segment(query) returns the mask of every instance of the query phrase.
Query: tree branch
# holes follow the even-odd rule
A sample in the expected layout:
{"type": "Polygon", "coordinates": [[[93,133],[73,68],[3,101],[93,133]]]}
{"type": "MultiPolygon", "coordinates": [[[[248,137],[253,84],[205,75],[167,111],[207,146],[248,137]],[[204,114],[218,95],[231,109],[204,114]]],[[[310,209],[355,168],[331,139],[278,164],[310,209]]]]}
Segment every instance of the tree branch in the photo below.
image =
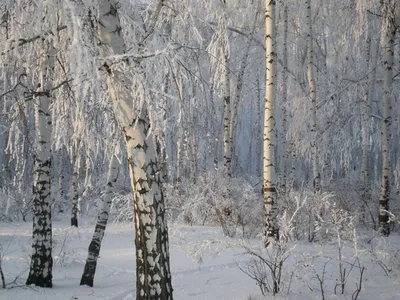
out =
{"type": "MultiPolygon", "coordinates": [[[[41,35],[37,35],[30,38],[24,39],[26,38],[19,38],[16,46],[13,46],[4,52],[1,53],[1,55],[5,55],[10,51],[14,49],[35,41],[46,35],[52,34],[54,33],[50,30],[41,35]]],[[[63,30],[67,29],[67,27],[66,25],[62,25],[57,27],[57,31],[59,32],[63,30]]],[[[16,40],[11,40],[11,42],[16,42],[16,40]]]]}

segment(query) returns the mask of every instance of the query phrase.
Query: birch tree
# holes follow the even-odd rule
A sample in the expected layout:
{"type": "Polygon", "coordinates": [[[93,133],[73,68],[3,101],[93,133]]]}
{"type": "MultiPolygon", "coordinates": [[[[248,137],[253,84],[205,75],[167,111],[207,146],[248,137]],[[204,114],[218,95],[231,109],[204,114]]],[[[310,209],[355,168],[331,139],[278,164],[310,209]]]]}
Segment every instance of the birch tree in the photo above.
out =
{"type": "MultiPolygon", "coordinates": [[[[114,55],[123,55],[125,51],[125,43],[121,33],[121,27],[118,15],[117,0],[100,0],[99,5],[99,28],[100,52],[103,60],[108,91],[110,98],[114,105],[117,118],[122,128],[126,143],[132,190],[134,194],[134,212],[136,256],[136,299],[172,299],[172,289],[169,259],[168,231],[164,215],[164,199],[157,167],[155,148],[148,117],[145,103],[139,112],[134,106],[134,102],[141,99],[133,99],[132,93],[138,94],[138,90],[128,91],[127,87],[140,90],[140,81],[132,83],[131,79],[124,75],[124,70],[112,69],[107,57],[114,55]]],[[[158,1],[153,13],[147,34],[142,35],[141,45],[150,34],[154,27],[164,1],[158,1]]],[[[122,61],[122,67],[126,66],[126,62],[122,61]]]]}
{"type": "Polygon", "coordinates": [[[222,33],[224,37],[222,41],[223,62],[224,68],[223,67],[224,87],[223,101],[224,103],[223,119],[224,121],[223,125],[224,157],[224,171],[227,176],[231,178],[232,147],[230,142],[230,138],[231,114],[231,107],[230,84],[230,76],[229,55],[230,57],[229,48],[229,40],[227,36],[226,19],[221,20],[222,23],[223,33],[222,33]]]}
{"type": "Polygon", "coordinates": [[[36,101],[35,110],[35,157],[34,184],[33,189],[34,193],[33,208],[33,236],[32,247],[33,249],[29,274],[26,283],[28,285],[32,284],[43,287],[52,287],[52,268],[53,264],[52,255],[52,226],[51,209],[52,201],[50,193],[51,185],[50,181],[51,177],[51,136],[52,128],[50,107],[51,97],[51,80],[54,70],[55,51],[51,51],[50,45],[46,42],[43,42],[44,46],[40,59],[40,82],[34,96],[36,101]]]}
{"type": "MultiPolygon", "coordinates": [[[[371,197],[371,192],[370,171],[369,162],[371,158],[370,151],[370,146],[372,119],[372,101],[375,94],[377,61],[379,52],[379,40],[374,38],[373,29],[374,29],[372,16],[369,16],[368,20],[367,45],[368,49],[367,60],[367,68],[369,75],[368,85],[364,100],[364,110],[362,134],[363,140],[361,172],[362,190],[361,196],[364,203],[370,203],[371,197]]],[[[378,35],[380,32],[380,25],[378,29],[378,35]]]]}
{"type": "Polygon", "coordinates": [[[79,201],[80,194],[79,189],[79,181],[78,183],[79,178],[81,163],[81,141],[82,140],[78,139],[74,148],[72,156],[73,158],[71,162],[73,166],[72,181],[72,198],[71,205],[72,203],[71,216],[71,226],[78,227],[78,223],[79,201]]]}
{"type": "Polygon", "coordinates": [[[312,134],[311,143],[311,153],[313,165],[313,185],[315,192],[320,191],[320,176],[318,164],[317,135],[317,122],[316,99],[316,91],[314,73],[313,68],[314,70],[313,53],[314,53],[313,46],[313,33],[312,28],[311,5],[311,0],[306,0],[306,14],[307,34],[307,49],[308,71],[309,96],[311,101],[311,136],[312,134]]]}
{"type": "Polygon", "coordinates": [[[278,213],[277,208],[276,173],[275,168],[275,119],[274,115],[275,111],[276,87],[276,59],[275,20],[276,0],[266,0],[265,20],[266,34],[266,89],[264,103],[264,140],[263,175],[263,191],[265,211],[265,223],[264,242],[267,247],[271,240],[279,240],[279,232],[277,216],[278,213]]]}
{"type": "Polygon", "coordinates": [[[115,191],[115,185],[119,175],[119,163],[117,158],[114,154],[110,160],[107,183],[104,195],[102,208],[97,220],[94,233],[88,251],[88,256],[85,265],[82,277],[81,278],[80,285],[84,285],[93,286],[94,278],[101,245],[105,232],[108,221],[110,208],[111,207],[112,197],[115,191]]]}
{"type": "Polygon", "coordinates": [[[286,173],[286,166],[288,158],[289,151],[287,148],[286,138],[287,128],[287,115],[286,104],[288,96],[288,84],[287,82],[289,78],[287,70],[288,68],[288,7],[287,0],[281,1],[283,9],[283,20],[284,24],[283,33],[283,55],[282,78],[282,99],[281,110],[282,114],[281,141],[282,146],[280,160],[280,187],[283,193],[286,191],[286,180],[287,182],[286,173]]]}
{"type": "MultiPolygon", "coordinates": [[[[233,103],[231,118],[230,131],[230,139],[229,144],[231,156],[232,158],[234,151],[234,146],[236,143],[237,124],[238,114],[238,110],[240,102],[243,87],[245,71],[248,64],[248,60],[252,44],[251,37],[254,35],[258,17],[258,10],[254,17],[254,18],[250,33],[250,39],[248,42],[241,60],[239,72],[237,76],[237,80],[233,103]]],[[[233,164],[231,164],[231,175],[232,173],[233,164]]]]}
{"type": "Polygon", "coordinates": [[[395,1],[388,0],[383,3],[384,28],[383,47],[385,53],[384,58],[384,65],[385,71],[384,80],[383,103],[383,113],[381,137],[382,143],[382,178],[379,202],[379,224],[381,233],[386,236],[390,235],[389,218],[388,214],[391,186],[391,166],[390,157],[391,153],[390,149],[391,135],[391,127],[392,119],[391,112],[392,108],[391,103],[391,98],[393,77],[394,55],[394,49],[396,28],[395,23],[395,1]]]}

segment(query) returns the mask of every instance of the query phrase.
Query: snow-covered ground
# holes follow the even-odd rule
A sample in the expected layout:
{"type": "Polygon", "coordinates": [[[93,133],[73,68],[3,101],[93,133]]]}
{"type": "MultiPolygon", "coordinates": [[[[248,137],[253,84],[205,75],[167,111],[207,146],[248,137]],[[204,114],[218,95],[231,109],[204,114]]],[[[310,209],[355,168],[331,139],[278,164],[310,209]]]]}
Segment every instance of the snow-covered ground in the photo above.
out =
{"type": "MultiPolygon", "coordinates": [[[[24,285],[29,267],[29,261],[31,234],[31,223],[1,223],[0,242],[3,248],[3,256],[2,266],[9,288],[0,292],[0,299],[41,299],[103,299],[122,300],[135,299],[135,262],[133,229],[131,225],[109,225],[103,242],[95,278],[94,288],[79,285],[94,225],[90,222],[83,220],[79,229],[73,228],[56,222],[53,227],[54,245],[53,289],[45,289],[24,285]]],[[[174,300],[221,299],[259,299],[260,291],[255,282],[242,272],[237,265],[245,267],[250,257],[243,255],[244,250],[238,246],[242,241],[224,238],[220,228],[173,225],[170,229],[171,266],[173,274],[174,300]]],[[[351,299],[360,274],[356,266],[350,274],[344,295],[336,296],[334,292],[335,283],[338,277],[337,248],[334,244],[329,245],[301,242],[292,250],[284,276],[286,282],[283,294],[275,299],[322,299],[316,275],[322,275],[323,267],[327,261],[324,286],[326,299],[351,299]],[[290,291],[287,296],[288,283],[290,280],[290,291]]],[[[391,254],[381,261],[379,256],[375,261],[367,250],[360,250],[363,264],[366,268],[363,277],[363,288],[358,298],[362,300],[391,299],[400,300],[400,282],[397,267],[400,267],[400,256],[399,252],[400,240],[399,236],[392,236],[390,248],[391,254]],[[386,262],[392,270],[388,276],[379,264],[386,262]],[[398,261],[396,267],[396,252],[398,261]]],[[[344,260],[349,261],[354,253],[345,247],[344,252],[344,260]]],[[[257,244],[256,240],[245,243],[257,244]]]]}

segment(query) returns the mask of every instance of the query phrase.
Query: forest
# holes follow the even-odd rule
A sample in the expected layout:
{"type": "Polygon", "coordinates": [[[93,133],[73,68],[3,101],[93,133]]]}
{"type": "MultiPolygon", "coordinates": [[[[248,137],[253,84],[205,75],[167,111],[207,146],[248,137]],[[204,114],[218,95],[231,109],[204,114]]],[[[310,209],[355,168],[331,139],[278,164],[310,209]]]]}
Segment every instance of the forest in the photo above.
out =
{"type": "Polygon", "coordinates": [[[349,299],[353,300],[400,299],[400,0],[0,0],[0,299],[52,299],[173,300],[349,299]]]}

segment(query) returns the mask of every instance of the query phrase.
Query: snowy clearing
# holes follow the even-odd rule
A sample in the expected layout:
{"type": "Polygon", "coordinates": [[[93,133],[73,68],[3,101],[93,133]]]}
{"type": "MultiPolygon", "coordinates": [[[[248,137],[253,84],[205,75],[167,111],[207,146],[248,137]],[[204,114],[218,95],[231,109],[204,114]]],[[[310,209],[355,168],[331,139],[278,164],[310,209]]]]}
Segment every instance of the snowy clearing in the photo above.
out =
{"type": "MultiPolygon", "coordinates": [[[[95,286],[91,288],[79,285],[94,225],[90,222],[82,220],[82,228],[72,228],[58,222],[54,224],[53,233],[55,246],[54,250],[53,289],[45,289],[24,285],[29,267],[29,256],[31,249],[31,223],[2,223],[0,242],[3,246],[3,259],[2,266],[9,288],[0,292],[0,299],[99,299],[122,300],[135,299],[135,258],[133,229],[131,225],[109,225],[103,242],[95,278],[95,286]]],[[[170,228],[171,264],[173,276],[174,299],[262,299],[260,291],[255,282],[238,269],[237,264],[244,267],[250,259],[239,245],[242,241],[223,237],[221,228],[173,225],[170,228]]],[[[360,273],[354,269],[349,277],[345,294],[340,296],[334,295],[334,287],[337,280],[337,265],[335,261],[337,250],[335,245],[300,242],[292,251],[283,275],[284,284],[283,293],[274,299],[322,299],[316,274],[322,275],[323,266],[327,261],[324,287],[326,299],[351,299],[360,273]],[[313,265],[307,267],[310,257],[314,257],[313,265]],[[286,293],[290,282],[290,293],[286,293]]],[[[400,282],[396,273],[395,265],[388,266],[394,268],[388,277],[376,261],[372,260],[366,250],[360,250],[362,261],[365,267],[363,287],[358,299],[400,299],[400,282]]],[[[400,236],[390,237],[391,250],[399,252],[400,236]]],[[[354,255],[350,247],[344,247],[344,261],[354,255]]],[[[257,245],[258,240],[245,243],[257,245]]]]}

